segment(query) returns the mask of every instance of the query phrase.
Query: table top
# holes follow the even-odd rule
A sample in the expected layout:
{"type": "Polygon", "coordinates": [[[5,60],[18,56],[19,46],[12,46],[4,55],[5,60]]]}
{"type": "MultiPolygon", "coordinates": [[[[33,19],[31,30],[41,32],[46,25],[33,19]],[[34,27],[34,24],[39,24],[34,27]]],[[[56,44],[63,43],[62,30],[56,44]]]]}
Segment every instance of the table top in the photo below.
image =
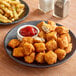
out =
{"type": "Polygon", "coordinates": [[[75,52],[74,55],[66,62],[58,66],[49,68],[42,69],[40,68],[35,68],[27,67],[17,63],[9,57],[4,49],[4,45],[3,41],[4,43],[4,38],[8,31],[14,27],[22,23],[30,21],[41,20],[52,20],[63,25],[69,27],[67,28],[71,28],[70,29],[76,36],[76,0],[71,0],[71,5],[69,13],[69,16],[66,18],[62,20],[57,19],[52,16],[52,12],[49,12],[45,14],[43,13],[39,10],[38,9],[38,0],[23,0],[29,5],[30,9],[30,11],[28,17],[23,21],[13,25],[4,26],[0,26],[0,76],[75,76],[76,72],[75,68],[76,69],[75,63],[76,64],[76,56],[75,52]]]}

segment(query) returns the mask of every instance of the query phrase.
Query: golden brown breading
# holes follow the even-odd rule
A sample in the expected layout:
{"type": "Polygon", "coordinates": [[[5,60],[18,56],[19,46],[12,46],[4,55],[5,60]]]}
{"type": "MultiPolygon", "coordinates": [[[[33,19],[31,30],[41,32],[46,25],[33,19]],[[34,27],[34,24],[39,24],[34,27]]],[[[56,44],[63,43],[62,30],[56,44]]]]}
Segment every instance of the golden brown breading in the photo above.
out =
{"type": "Polygon", "coordinates": [[[44,43],[45,41],[45,39],[43,38],[37,37],[32,38],[34,39],[34,43],[42,43],[40,42],[44,43]]]}
{"type": "Polygon", "coordinates": [[[68,33],[69,32],[68,28],[67,28],[63,26],[59,26],[57,27],[56,27],[55,31],[59,34],[61,35],[62,34],[68,33]]]}
{"type": "Polygon", "coordinates": [[[12,48],[13,48],[17,47],[20,43],[21,42],[17,39],[13,39],[9,41],[8,46],[12,48]]]}
{"type": "Polygon", "coordinates": [[[72,50],[72,43],[69,43],[68,47],[65,48],[66,53],[70,53],[72,50]]]}
{"type": "Polygon", "coordinates": [[[27,42],[32,44],[33,42],[33,38],[31,37],[24,37],[22,40],[22,42],[27,42]]]}
{"type": "Polygon", "coordinates": [[[46,24],[45,22],[39,22],[41,23],[37,24],[37,28],[38,27],[41,32],[42,30],[42,26],[46,24]]]}
{"type": "Polygon", "coordinates": [[[34,62],[35,58],[35,52],[32,52],[29,56],[25,56],[24,58],[25,62],[29,63],[29,64],[34,62]]]}
{"type": "Polygon", "coordinates": [[[24,48],[24,55],[28,55],[32,53],[31,52],[35,51],[35,49],[33,45],[29,43],[24,43],[23,50],[24,48]]]}
{"type": "Polygon", "coordinates": [[[66,51],[62,49],[56,49],[55,52],[57,54],[57,58],[60,60],[64,59],[66,55],[66,51]]]}
{"type": "Polygon", "coordinates": [[[17,47],[19,48],[14,48],[13,51],[13,56],[18,57],[24,57],[24,53],[23,50],[25,50],[21,47],[17,47]]]}
{"type": "Polygon", "coordinates": [[[47,34],[46,35],[47,42],[48,41],[52,39],[58,40],[57,39],[57,32],[51,32],[47,34]]]}
{"type": "Polygon", "coordinates": [[[47,51],[51,50],[55,50],[57,47],[57,42],[55,40],[51,40],[47,42],[46,45],[47,51]]]}
{"type": "Polygon", "coordinates": [[[45,33],[42,31],[40,31],[38,35],[40,38],[45,38],[45,33]]]}
{"type": "Polygon", "coordinates": [[[44,24],[42,27],[42,30],[46,33],[48,33],[52,31],[52,29],[50,25],[51,24],[46,24],[48,23],[44,24]]]}
{"type": "Polygon", "coordinates": [[[55,22],[53,21],[48,20],[48,24],[50,24],[52,29],[51,31],[55,31],[56,27],[57,27],[55,22]]]}
{"type": "Polygon", "coordinates": [[[71,37],[69,33],[67,33],[60,36],[61,37],[62,37],[66,36],[68,40],[69,44],[71,41],[71,37]]]}
{"type": "Polygon", "coordinates": [[[36,49],[36,52],[42,52],[46,50],[45,44],[43,43],[35,43],[34,45],[36,49]]]}
{"type": "Polygon", "coordinates": [[[50,51],[44,54],[46,55],[44,56],[45,60],[48,64],[52,64],[56,63],[57,59],[57,55],[52,51],[50,51]]]}
{"type": "Polygon", "coordinates": [[[57,40],[58,46],[59,47],[62,49],[66,48],[67,46],[68,48],[68,40],[66,36],[60,38],[59,36],[57,40]]]}
{"type": "Polygon", "coordinates": [[[35,60],[39,63],[44,63],[44,55],[46,54],[41,52],[36,55],[36,59],[35,60]]]}

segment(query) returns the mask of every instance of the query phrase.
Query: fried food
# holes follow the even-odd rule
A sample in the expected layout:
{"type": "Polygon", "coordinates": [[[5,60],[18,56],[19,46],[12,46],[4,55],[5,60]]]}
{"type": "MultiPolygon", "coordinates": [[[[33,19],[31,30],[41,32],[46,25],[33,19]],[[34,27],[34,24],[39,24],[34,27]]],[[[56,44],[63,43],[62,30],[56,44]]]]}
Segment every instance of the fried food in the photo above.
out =
{"type": "Polygon", "coordinates": [[[0,0],[0,21],[4,23],[11,23],[11,22],[16,20],[19,19],[19,18],[24,11],[25,5],[24,7],[24,3],[23,5],[19,0],[13,0],[15,1],[11,0],[2,0],[4,1],[0,0]]]}
{"type": "Polygon", "coordinates": [[[41,23],[37,24],[37,28],[38,27],[41,32],[42,30],[42,26],[46,24],[45,22],[39,22],[41,23]]]}
{"type": "MultiPolygon", "coordinates": [[[[52,21],[48,21],[47,23],[43,22],[39,22],[41,23],[37,24],[37,28],[38,27],[40,31],[38,35],[34,37],[25,37],[21,40],[23,41],[19,41],[18,39],[13,39],[9,41],[8,46],[12,48],[13,48],[13,56],[15,57],[19,57],[17,58],[22,57],[22,58],[24,57],[25,62],[30,64],[34,62],[34,61],[41,64],[45,63],[49,64],[53,64],[57,62],[57,60],[63,60],[66,56],[66,55],[72,51],[72,46],[71,37],[69,33],[69,31],[66,27],[62,26],[56,26],[56,23],[52,21]]],[[[16,13],[19,13],[17,14],[21,13],[19,12],[22,8],[23,10],[24,5],[18,4],[17,3],[18,2],[13,1],[14,2],[10,4],[15,4],[15,5],[17,8],[15,14],[17,17],[16,13]]],[[[10,14],[9,16],[7,12],[4,16],[7,17],[7,16],[10,17],[10,14]]],[[[10,9],[9,5],[6,3],[6,5],[4,5],[10,9]]],[[[2,15],[3,11],[3,10],[1,9],[0,11],[2,15]]],[[[7,0],[7,3],[9,1],[10,3],[10,0],[7,0]]],[[[19,4],[19,0],[18,1],[19,4]]],[[[3,5],[2,7],[4,7],[3,5]]]]}
{"type": "Polygon", "coordinates": [[[66,51],[62,49],[56,49],[55,52],[57,54],[57,58],[60,60],[64,59],[66,55],[66,51]]]}
{"type": "Polygon", "coordinates": [[[49,33],[52,29],[50,25],[46,23],[42,26],[42,29],[45,33],[49,33]]]}
{"type": "Polygon", "coordinates": [[[33,45],[31,44],[26,42],[26,44],[25,42],[23,47],[24,51],[24,55],[30,55],[34,50],[35,52],[35,49],[33,45]]]}
{"type": "Polygon", "coordinates": [[[45,39],[43,38],[37,37],[32,38],[34,39],[34,43],[42,43],[40,42],[44,43],[45,41],[45,39]]]}
{"type": "Polygon", "coordinates": [[[23,48],[21,47],[16,47],[18,48],[14,48],[13,51],[13,56],[16,57],[24,57],[23,48]]]}
{"type": "Polygon", "coordinates": [[[43,43],[35,43],[34,46],[36,48],[36,52],[42,52],[46,50],[45,44],[43,43]]]}
{"type": "Polygon", "coordinates": [[[40,31],[38,35],[40,38],[44,38],[45,40],[45,33],[42,31],[40,31]]]}
{"type": "Polygon", "coordinates": [[[66,53],[70,53],[72,50],[72,43],[69,43],[68,47],[65,48],[66,53]]]}
{"type": "Polygon", "coordinates": [[[35,60],[39,63],[44,63],[45,62],[44,59],[44,55],[46,54],[41,52],[36,55],[36,59],[35,60]]]}
{"type": "Polygon", "coordinates": [[[45,44],[48,52],[50,50],[55,50],[57,47],[57,42],[55,40],[51,40],[49,41],[45,44]]]}
{"type": "Polygon", "coordinates": [[[68,40],[66,36],[60,37],[62,38],[58,37],[57,41],[58,45],[61,49],[63,49],[67,47],[68,47],[68,40]]]}
{"type": "Polygon", "coordinates": [[[63,38],[65,35],[67,37],[69,44],[71,41],[71,39],[70,34],[67,33],[60,36],[61,37],[63,38]]]}
{"type": "Polygon", "coordinates": [[[48,64],[52,64],[56,63],[57,59],[57,55],[52,51],[50,51],[44,54],[46,55],[44,56],[45,60],[48,64]]]}
{"type": "Polygon", "coordinates": [[[32,52],[29,56],[25,56],[24,58],[25,62],[29,63],[29,64],[34,62],[35,58],[35,52],[32,52]]]}
{"type": "Polygon", "coordinates": [[[27,42],[32,44],[33,42],[33,38],[31,37],[24,37],[22,40],[22,42],[27,42]]]}
{"type": "Polygon", "coordinates": [[[47,34],[46,33],[46,37],[47,41],[54,39],[57,40],[57,32],[51,32],[47,34]]]}
{"type": "Polygon", "coordinates": [[[61,35],[62,34],[68,33],[69,32],[68,28],[67,28],[63,26],[59,26],[57,27],[56,27],[55,31],[59,34],[61,35]]]}
{"type": "Polygon", "coordinates": [[[8,45],[9,47],[14,48],[18,46],[19,46],[20,42],[20,41],[16,39],[13,39],[9,41],[8,45]]]}
{"type": "Polygon", "coordinates": [[[48,24],[50,24],[52,29],[51,30],[51,31],[55,31],[56,27],[57,27],[55,22],[53,21],[48,20],[48,24]]]}

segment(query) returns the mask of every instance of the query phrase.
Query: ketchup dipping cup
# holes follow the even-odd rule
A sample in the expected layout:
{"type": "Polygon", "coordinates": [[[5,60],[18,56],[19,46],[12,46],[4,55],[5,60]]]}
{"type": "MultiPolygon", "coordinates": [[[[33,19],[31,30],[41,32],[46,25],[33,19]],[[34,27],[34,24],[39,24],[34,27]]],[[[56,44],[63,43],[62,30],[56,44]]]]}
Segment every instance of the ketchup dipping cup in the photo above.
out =
{"type": "Polygon", "coordinates": [[[25,25],[20,27],[19,27],[17,31],[17,38],[20,40],[22,40],[23,37],[33,37],[38,36],[39,32],[39,30],[36,26],[32,25],[25,25]]]}

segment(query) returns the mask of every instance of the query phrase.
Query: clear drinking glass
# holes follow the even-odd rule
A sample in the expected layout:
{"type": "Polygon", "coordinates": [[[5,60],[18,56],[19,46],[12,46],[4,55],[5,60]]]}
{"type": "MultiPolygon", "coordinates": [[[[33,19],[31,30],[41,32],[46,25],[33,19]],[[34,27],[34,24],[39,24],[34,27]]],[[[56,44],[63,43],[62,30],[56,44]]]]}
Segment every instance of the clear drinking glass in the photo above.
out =
{"type": "Polygon", "coordinates": [[[44,12],[44,13],[49,12],[49,11],[54,9],[54,0],[39,0],[39,9],[44,12]]]}

